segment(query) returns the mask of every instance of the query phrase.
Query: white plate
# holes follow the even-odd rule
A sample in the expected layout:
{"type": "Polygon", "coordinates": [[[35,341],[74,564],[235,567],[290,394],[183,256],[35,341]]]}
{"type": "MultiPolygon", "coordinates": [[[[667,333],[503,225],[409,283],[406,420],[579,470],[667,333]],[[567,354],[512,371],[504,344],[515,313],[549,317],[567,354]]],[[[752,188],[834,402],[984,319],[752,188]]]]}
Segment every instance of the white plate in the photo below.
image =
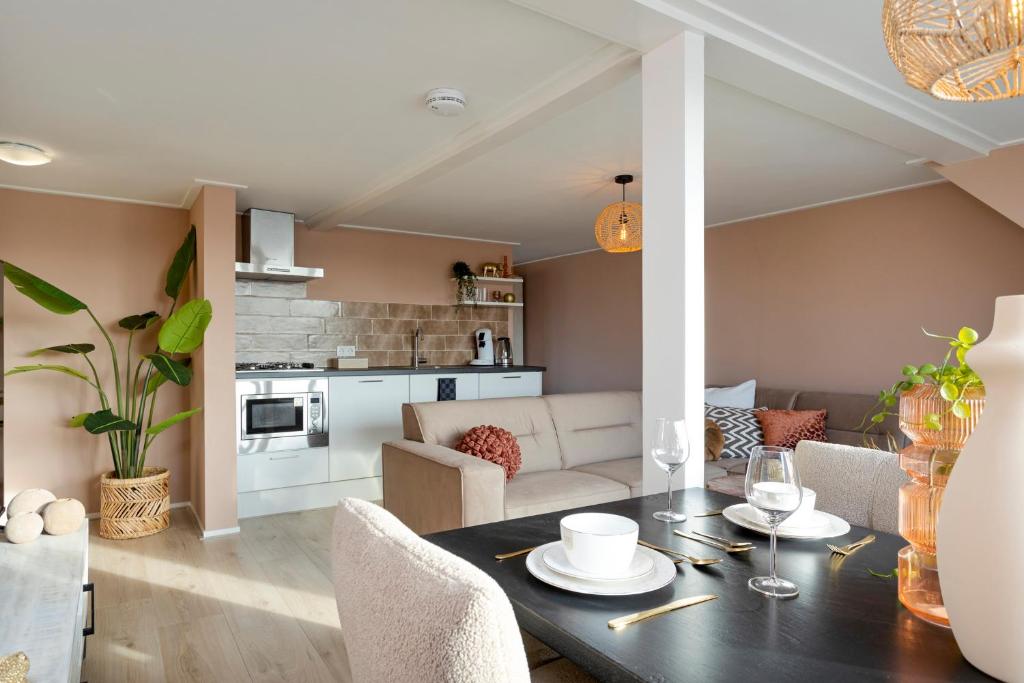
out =
{"type": "Polygon", "coordinates": [[[566,555],[564,546],[561,541],[551,544],[542,556],[543,562],[549,568],[559,573],[579,579],[602,581],[618,581],[636,579],[652,571],[654,566],[654,561],[650,555],[640,552],[636,552],[630,565],[617,575],[599,576],[587,573],[573,566],[566,555]]]}
{"type": "Polygon", "coordinates": [[[619,581],[598,581],[574,578],[554,571],[543,562],[543,554],[559,540],[536,548],[527,556],[526,563],[527,570],[539,580],[552,586],[568,591],[583,594],[605,596],[620,596],[640,594],[659,589],[671,583],[678,576],[675,564],[662,554],[644,547],[638,547],[637,552],[650,556],[654,564],[652,570],[641,577],[619,581]]]}
{"type": "MultiPolygon", "coordinates": [[[[784,523],[780,525],[777,532],[779,538],[802,539],[819,539],[830,538],[844,535],[850,532],[850,525],[844,520],[836,516],[816,509],[812,514],[808,523],[795,526],[784,523]]],[[[740,526],[766,535],[770,533],[769,527],[761,518],[760,513],[748,504],[737,504],[723,510],[723,516],[728,520],[740,526]]]]}

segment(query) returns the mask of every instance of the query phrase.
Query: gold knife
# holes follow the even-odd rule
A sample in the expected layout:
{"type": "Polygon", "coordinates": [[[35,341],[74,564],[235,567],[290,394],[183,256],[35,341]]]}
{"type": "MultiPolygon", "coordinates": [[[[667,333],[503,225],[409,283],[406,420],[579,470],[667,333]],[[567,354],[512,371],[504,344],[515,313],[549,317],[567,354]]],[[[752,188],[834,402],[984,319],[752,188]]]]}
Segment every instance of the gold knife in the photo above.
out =
{"type": "Polygon", "coordinates": [[[526,554],[536,549],[536,545],[535,547],[529,547],[507,553],[497,554],[494,556],[496,560],[500,561],[511,558],[526,554]]]}
{"type": "Polygon", "coordinates": [[[737,542],[721,537],[716,536],[695,530],[691,533],[733,547],[740,547],[754,545],[750,542],[737,542]]]}
{"type": "Polygon", "coordinates": [[[695,513],[691,516],[696,517],[705,517],[721,515],[723,514],[723,510],[712,510],[706,511],[702,513],[695,513]]]}
{"type": "Polygon", "coordinates": [[[717,595],[708,594],[694,597],[680,599],[664,605],[629,615],[613,619],[608,622],[609,629],[620,629],[637,622],[676,610],[712,600],[717,599],[717,595]]]}
{"type": "Polygon", "coordinates": [[[707,545],[729,553],[747,552],[756,548],[756,546],[751,545],[739,547],[725,545],[718,542],[707,539],[701,537],[688,534],[679,530],[674,530],[673,533],[687,539],[707,545]]]}

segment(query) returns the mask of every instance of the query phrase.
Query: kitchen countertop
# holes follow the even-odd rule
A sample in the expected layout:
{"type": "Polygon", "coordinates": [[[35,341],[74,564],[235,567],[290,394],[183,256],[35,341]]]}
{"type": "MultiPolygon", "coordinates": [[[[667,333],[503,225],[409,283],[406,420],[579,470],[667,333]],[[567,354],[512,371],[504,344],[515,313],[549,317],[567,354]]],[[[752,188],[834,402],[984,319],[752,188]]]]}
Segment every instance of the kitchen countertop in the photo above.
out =
{"type": "Polygon", "coordinates": [[[523,372],[545,372],[547,367],[526,365],[504,366],[474,366],[470,365],[448,366],[439,366],[423,365],[414,370],[411,366],[401,367],[374,367],[355,369],[298,370],[292,371],[236,371],[236,379],[260,379],[345,376],[436,374],[467,374],[523,372]]]}

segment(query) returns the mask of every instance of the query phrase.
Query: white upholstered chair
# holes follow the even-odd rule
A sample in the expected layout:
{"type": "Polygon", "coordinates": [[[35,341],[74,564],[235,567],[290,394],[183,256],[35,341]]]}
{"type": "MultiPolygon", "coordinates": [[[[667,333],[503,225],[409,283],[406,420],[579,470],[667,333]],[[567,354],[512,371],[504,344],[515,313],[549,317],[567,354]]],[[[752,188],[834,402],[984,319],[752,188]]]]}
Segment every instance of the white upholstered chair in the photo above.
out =
{"type": "Polygon", "coordinates": [[[889,533],[898,533],[898,491],[900,486],[908,480],[907,475],[900,469],[898,455],[890,452],[837,444],[802,441],[796,447],[795,458],[802,485],[816,491],[816,508],[837,515],[853,525],[866,527],[889,533]]]}
{"type": "MultiPolygon", "coordinates": [[[[354,683],[393,682],[510,683],[532,681],[584,681],[592,680],[565,659],[553,659],[531,671],[510,602],[495,581],[473,565],[420,538],[383,508],[363,500],[345,499],[338,504],[334,523],[332,557],[336,601],[354,683]]],[[[527,640],[530,651],[542,661],[557,656],[534,639],[527,640]]]]}

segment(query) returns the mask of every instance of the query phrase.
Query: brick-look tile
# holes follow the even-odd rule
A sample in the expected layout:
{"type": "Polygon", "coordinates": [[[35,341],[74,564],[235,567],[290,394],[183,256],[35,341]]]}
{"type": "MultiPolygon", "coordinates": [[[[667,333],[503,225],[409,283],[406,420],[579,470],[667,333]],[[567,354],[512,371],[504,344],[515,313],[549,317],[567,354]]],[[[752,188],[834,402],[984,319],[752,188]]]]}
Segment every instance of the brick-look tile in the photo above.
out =
{"type": "Polygon", "coordinates": [[[245,296],[251,294],[251,281],[245,280],[235,280],[235,294],[238,296],[245,296]]]}
{"type": "Polygon", "coordinates": [[[425,335],[421,341],[421,350],[425,351],[434,350],[444,350],[447,348],[445,342],[446,337],[437,335],[425,335]]]}
{"type": "Polygon", "coordinates": [[[253,315],[286,316],[289,314],[289,301],[286,299],[265,297],[243,296],[237,296],[235,303],[235,311],[236,315],[253,315]]]}
{"type": "Polygon", "coordinates": [[[339,302],[316,300],[299,299],[290,301],[290,315],[295,316],[322,317],[336,317],[339,313],[339,302]]]}
{"type": "Polygon", "coordinates": [[[458,307],[453,305],[433,305],[431,308],[431,318],[435,320],[456,320],[457,318],[458,307]]]}
{"type": "Polygon", "coordinates": [[[254,349],[253,340],[253,335],[235,334],[235,348],[236,352],[241,351],[246,351],[254,349]]]}
{"type": "Polygon", "coordinates": [[[357,351],[356,357],[361,358],[367,358],[369,366],[376,367],[387,366],[389,353],[388,351],[357,351]]]}
{"type": "Polygon", "coordinates": [[[464,350],[475,351],[475,341],[473,337],[469,335],[459,335],[455,336],[448,336],[444,337],[446,350],[464,350]]]}
{"type": "Polygon", "coordinates": [[[355,335],[364,334],[371,334],[373,330],[372,320],[359,318],[329,318],[324,320],[325,330],[327,334],[355,335]]]}
{"type": "Polygon", "coordinates": [[[247,333],[290,333],[321,334],[324,329],[324,319],[316,318],[282,317],[246,315],[236,315],[236,332],[247,333]]]}
{"type": "Polygon", "coordinates": [[[361,335],[357,337],[357,348],[360,350],[377,350],[381,351],[386,350],[401,350],[405,348],[405,337],[401,335],[361,335]]]}
{"type": "Polygon", "coordinates": [[[255,280],[251,282],[251,294],[254,296],[275,297],[291,299],[302,299],[306,298],[307,292],[307,287],[306,283],[298,282],[287,282],[260,280],[255,280]]]}
{"type": "Polygon", "coordinates": [[[302,352],[292,352],[289,357],[290,362],[303,363],[312,363],[317,367],[326,367],[329,359],[334,357],[335,353],[331,352],[317,351],[304,351],[302,352]]]}
{"type": "Polygon", "coordinates": [[[239,363],[250,362],[282,362],[290,360],[290,355],[288,352],[247,351],[235,354],[235,361],[239,363]]]}
{"type": "Polygon", "coordinates": [[[463,365],[467,364],[473,359],[474,355],[472,351],[462,351],[456,350],[450,351],[446,351],[440,352],[431,352],[431,356],[440,356],[440,361],[434,361],[434,364],[447,365],[463,365]]]}
{"type": "Polygon", "coordinates": [[[352,346],[357,344],[357,337],[354,335],[310,335],[308,338],[308,348],[312,351],[330,351],[334,356],[337,350],[336,347],[340,345],[352,346]]]}
{"type": "Polygon", "coordinates": [[[373,319],[372,334],[395,334],[412,335],[421,324],[419,320],[401,319],[373,319]]]}
{"type": "Polygon", "coordinates": [[[499,336],[496,332],[496,324],[493,322],[482,320],[472,320],[468,321],[461,321],[459,324],[459,335],[474,335],[475,330],[484,328],[492,330],[492,336],[496,337],[499,336]]]}
{"type": "Polygon", "coordinates": [[[361,302],[343,302],[341,308],[341,315],[347,318],[388,318],[388,304],[361,302]]]}
{"type": "Polygon", "coordinates": [[[245,335],[250,339],[251,350],[261,351],[303,351],[307,350],[307,336],[303,334],[255,334],[253,335],[245,335]]]}
{"type": "MultiPolygon", "coordinates": [[[[401,351],[388,351],[388,366],[407,366],[412,364],[412,355],[411,351],[401,351]]],[[[425,354],[421,354],[422,358],[425,354]]]]}
{"type": "Polygon", "coordinates": [[[510,336],[509,327],[508,322],[491,322],[490,325],[495,337],[505,337],[510,336]]]}
{"type": "Polygon", "coordinates": [[[388,304],[388,317],[395,319],[430,319],[431,315],[431,307],[427,305],[403,304],[393,304],[388,304]]]}
{"type": "Polygon", "coordinates": [[[421,322],[421,328],[425,335],[450,335],[459,334],[459,322],[455,320],[425,320],[421,322]]]}

